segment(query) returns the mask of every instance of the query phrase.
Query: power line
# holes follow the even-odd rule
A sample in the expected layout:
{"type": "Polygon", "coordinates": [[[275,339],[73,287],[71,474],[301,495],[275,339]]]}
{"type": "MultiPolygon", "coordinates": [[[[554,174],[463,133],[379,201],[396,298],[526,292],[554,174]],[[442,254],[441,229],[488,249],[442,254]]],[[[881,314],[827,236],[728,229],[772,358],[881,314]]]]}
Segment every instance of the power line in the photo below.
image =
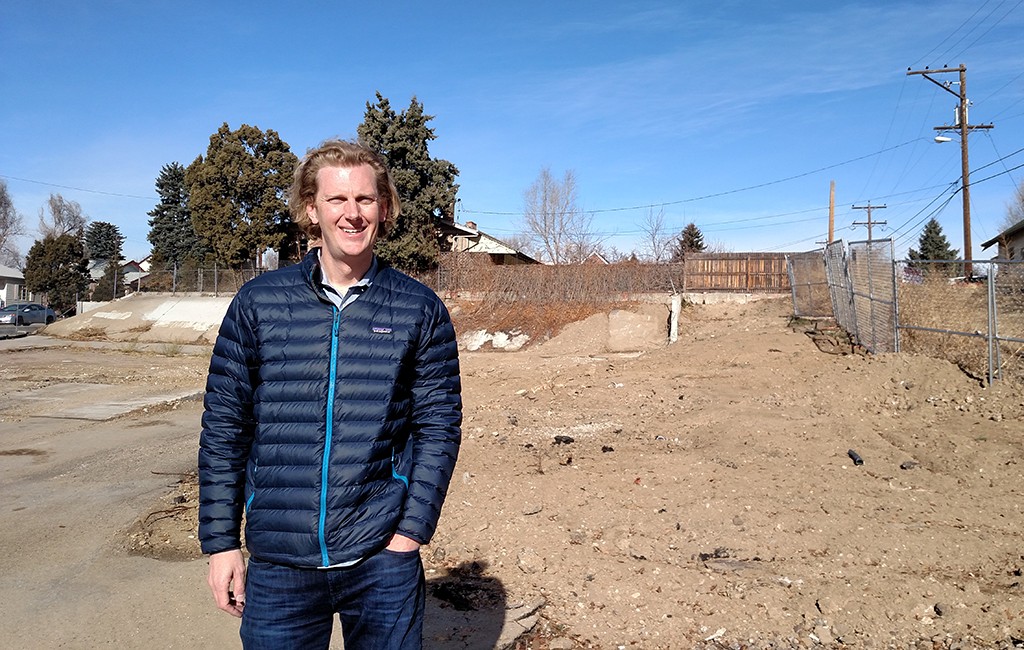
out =
{"type": "MultiPolygon", "coordinates": [[[[965,52],[971,48],[987,35],[993,29],[1000,24],[1015,10],[1024,2],[1024,0],[1018,0],[1018,2],[1012,7],[999,19],[954,57],[954,59],[960,59],[965,52]]],[[[1000,7],[997,7],[984,19],[986,20],[1000,7]]],[[[999,6],[1002,6],[1002,1],[999,6]]]]}
{"type": "MultiPolygon", "coordinates": [[[[889,147],[873,153],[864,155],[845,161],[787,177],[750,186],[689,198],[666,202],[624,207],[620,207],[590,210],[584,211],[590,214],[609,213],[670,206],[724,196],[766,187],[801,178],[856,162],[898,149],[924,139],[925,138],[916,138],[900,144],[889,147]]],[[[491,211],[464,209],[461,211],[469,214],[486,215],[519,216],[523,212],[519,211],[491,211]]]]}
{"type": "Polygon", "coordinates": [[[2,178],[52,187],[89,193],[103,195],[127,198],[160,201],[158,197],[143,196],[111,192],[77,187],[23,178],[2,174],[0,174],[0,178],[2,178]]]}
{"type": "MultiPolygon", "coordinates": [[[[947,48],[938,58],[942,61],[950,59],[947,55],[965,39],[968,37],[986,21],[1004,4],[1005,0],[1000,0],[999,4],[992,9],[987,15],[976,23],[954,43],[947,48]]],[[[983,6],[971,16],[968,21],[972,19],[985,5],[981,5],[983,6]]]]}
{"type": "Polygon", "coordinates": [[[914,65],[916,65],[927,58],[947,41],[953,37],[958,32],[979,13],[980,13],[989,2],[991,0],[985,0],[973,13],[929,51],[915,62],[914,65]]]}

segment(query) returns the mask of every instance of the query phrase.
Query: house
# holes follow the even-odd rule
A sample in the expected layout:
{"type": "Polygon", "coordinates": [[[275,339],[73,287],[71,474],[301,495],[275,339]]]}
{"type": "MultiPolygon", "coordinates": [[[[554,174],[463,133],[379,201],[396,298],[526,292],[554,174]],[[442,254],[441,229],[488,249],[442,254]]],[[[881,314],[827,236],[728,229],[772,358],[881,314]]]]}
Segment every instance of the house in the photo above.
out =
{"type": "Polygon", "coordinates": [[[25,300],[27,297],[24,287],[25,283],[23,274],[19,270],[12,268],[0,265],[0,308],[14,302],[25,300]]]}
{"type": "MultiPolygon", "coordinates": [[[[133,260],[124,261],[121,266],[118,276],[122,284],[129,286],[148,276],[149,257],[142,262],[138,262],[133,260]]],[[[95,285],[103,278],[108,264],[108,260],[89,260],[87,268],[91,283],[95,285]]]]}
{"type": "Polygon", "coordinates": [[[531,264],[540,264],[537,260],[515,249],[502,241],[479,230],[474,222],[470,221],[464,225],[451,221],[440,221],[438,224],[439,236],[450,243],[450,252],[487,256],[492,265],[531,264]]]}
{"type": "Polygon", "coordinates": [[[994,259],[1012,261],[1024,261],[1024,220],[1021,220],[1000,233],[995,237],[981,244],[982,250],[987,249],[994,244],[998,244],[997,254],[994,259]]]}
{"type": "Polygon", "coordinates": [[[580,263],[582,264],[587,265],[609,265],[609,262],[600,252],[594,251],[580,263]]]}

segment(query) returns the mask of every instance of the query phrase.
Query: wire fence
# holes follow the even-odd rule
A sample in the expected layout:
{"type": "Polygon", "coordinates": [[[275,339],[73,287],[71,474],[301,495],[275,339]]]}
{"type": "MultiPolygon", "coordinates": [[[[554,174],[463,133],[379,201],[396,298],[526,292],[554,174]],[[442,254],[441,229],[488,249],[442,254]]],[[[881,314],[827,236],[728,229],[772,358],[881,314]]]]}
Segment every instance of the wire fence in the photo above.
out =
{"type": "Polygon", "coordinates": [[[852,290],[853,305],[858,325],[858,342],[867,349],[876,353],[900,351],[897,333],[897,307],[895,281],[893,271],[893,244],[891,240],[853,242],[849,243],[847,264],[852,290]]]}
{"type": "Polygon", "coordinates": [[[790,284],[795,316],[813,318],[830,317],[834,315],[824,259],[824,251],[821,249],[802,253],[787,254],[787,272],[790,284]]]}
{"type": "Polygon", "coordinates": [[[215,295],[236,293],[243,284],[264,272],[262,269],[225,269],[214,266],[213,268],[175,267],[164,269],[154,269],[145,274],[132,274],[126,283],[132,290],[142,292],[158,292],[211,293],[215,295]]]}
{"type": "Polygon", "coordinates": [[[946,358],[973,376],[991,381],[1001,379],[1024,381],[1024,262],[992,261],[973,261],[973,277],[950,276],[962,266],[944,261],[915,261],[896,265],[896,276],[899,280],[899,321],[901,350],[946,358]]]}
{"type": "MultiPolygon", "coordinates": [[[[876,240],[868,242],[833,242],[823,250],[821,260],[827,280],[834,318],[855,342],[871,352],[912,352],[949,360],[971,375],[990,382],[1004,378],[1024,382],[1024,261],[973,261],[973,276],[959,276],[965,266],[964,260],[894,261],[892,240],[876,240]]],[[[790,263],[795,315],[822,315],[820,303],[811,308],[804,292],[799,288],[817,286],[820,271],[808,254],[806,259],[790,263]]]]}

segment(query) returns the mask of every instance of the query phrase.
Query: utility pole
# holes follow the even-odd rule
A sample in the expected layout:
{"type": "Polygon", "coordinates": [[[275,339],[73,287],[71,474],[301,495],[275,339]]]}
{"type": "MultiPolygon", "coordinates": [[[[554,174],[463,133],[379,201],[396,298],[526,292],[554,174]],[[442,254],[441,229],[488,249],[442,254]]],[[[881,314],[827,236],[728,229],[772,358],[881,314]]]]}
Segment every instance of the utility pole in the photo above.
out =
{"type": "Polygon", "coordinates": [[[835,206],[835,181],[831,179],[830,184],[829,213],[828,242],[826,243],[831,244],[834,240],[834,228],[835,206]]]}
{"type": "Polygon", "coordinates": [[[885,209],[887,205],[873,206],[869,203],[865,206],[852,206],[852,209],[862,209],[866,211],[867,215],[867,220],[863,222],[854,221],[852,225],[866,225],[868,233],[868,240],[869,244],[873,240],[872,233],[872,229],[873,225],[886,225],[887,221],[872,221],[872,210],[879,209],[885,209]]]}
{"type": "MultiPolygon", "coordinates": [[[[964,275],[970,278],[973,274],[971,233],[970,222],[970,191],[968,152],[968,132],[978,129],[991,129],[994,125],[990,123],[986,125],[970,125],[968,121],[968,109],[969,103],[966,93],[966,67],[961,63],[957,68],[925,69],[916,71],[908,69],[907,75],[920,75],[957,97],[959,101],[955,115],[955,124],[932,127],[936,132],[959,131],[961,148],[962,183],[964,247],[963,256],[965,261],[964,268],[964,275]],[[959,81],[940,82],[928,75],[954,72],[959,72],[959,81]],[[952,91],[950,86],[958,82],[959,93],[952,91]]],[[[948,137],[942,140],[937,137],[936,142],[948,141],[948,137]]]]}

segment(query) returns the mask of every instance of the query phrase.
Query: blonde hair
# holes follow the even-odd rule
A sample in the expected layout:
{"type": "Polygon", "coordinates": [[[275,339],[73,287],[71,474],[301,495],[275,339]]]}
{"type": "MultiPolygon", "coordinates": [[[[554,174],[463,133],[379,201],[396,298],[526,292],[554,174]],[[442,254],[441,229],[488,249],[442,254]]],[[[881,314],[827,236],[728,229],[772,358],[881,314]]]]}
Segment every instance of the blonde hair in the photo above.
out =
{"type": "Polygon", "coordinates": [[[312,240],[321,238],[322,234],[320,226],[312,222],[307,213],[307,206],[313,205],[318,189],[318,172],[327,167],[353,168],[365,164],[372,168],[375,175],[378,200],[384,203],[383,219],[379,225],[379,233],[383,235],[401,212],[399,197],[391,175],[382,157],[363,145],[355,142],[332,139],[323,142],[316,148],[308,151],[295,169],[293,182],[289,192],[289,208],[292,218],[303,232],[312,240]]]}

